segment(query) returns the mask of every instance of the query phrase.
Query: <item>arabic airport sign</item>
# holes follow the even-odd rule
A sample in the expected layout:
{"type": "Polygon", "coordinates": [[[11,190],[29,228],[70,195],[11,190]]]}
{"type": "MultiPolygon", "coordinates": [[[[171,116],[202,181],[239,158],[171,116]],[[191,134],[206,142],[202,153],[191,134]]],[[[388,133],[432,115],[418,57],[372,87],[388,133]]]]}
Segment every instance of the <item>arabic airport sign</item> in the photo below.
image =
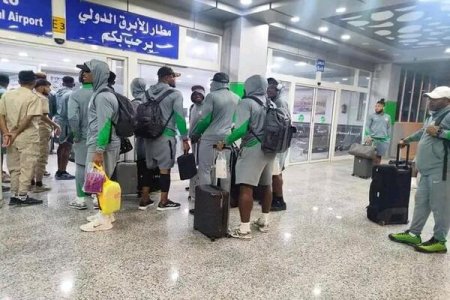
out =
{"type": "Polygon", "coordinates": [[[78,0],[66,0],[67,40],[97,45],[159,56],[176,59],[178,58],[179,35],[179,26],[175,24],[128,12],[109,7],[78,0]]]}
{"type": "Polygon", "coordinates": [[[52,35],[52,23],[51,0],[0,0],[0,29],[11,30],[26,33],[37,35],[52,35]]]}

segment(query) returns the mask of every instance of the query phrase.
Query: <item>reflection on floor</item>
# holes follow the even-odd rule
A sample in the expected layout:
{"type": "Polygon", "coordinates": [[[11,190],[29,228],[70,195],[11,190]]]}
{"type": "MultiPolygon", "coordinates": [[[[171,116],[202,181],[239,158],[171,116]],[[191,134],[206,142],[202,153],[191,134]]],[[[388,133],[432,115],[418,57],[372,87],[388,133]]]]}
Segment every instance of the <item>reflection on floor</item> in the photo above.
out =
{"type": "MultiPolygon", "coordinates": [[[[93,210],[77,211],[68,207],[68,202],[75,195],[74,182],[51,182],[53,191],[46,196],[44,206],[21,208],[3,207],[0,212],[0,299],[316,299],[450,299],[450,255],[426,255],[417,253],[407,246],[391,243],[386,235],[393,231],[403,230],[405,226],[380,226],[369,222],[365,216],[369,181],[351,177],[352,160],[333,163],[320,163],[290,167],[285,174],[288,211],[272,214],[271,232],[264,234],[255,232],[252,241],[222,239],[213,243],[192,229],[193,219],[188,213],[187,195],[184,189],[186,182],[175,182],[172,187],[171,199],[183,203],[181,210],[161,213],[153,209],[143,212],[137,210],[135,201],[126,201],[123,210],[119,213],[113,231],[97,233],[81,233],[78,227],[93,210]]],[[[230,219],[232,224],[238,224],[238,211],[233,208],[230,219]]],[[[432,224],[428,224],[423,237],[428,239],[432,231],[432,224]]],[[[260,208],[255,206],[254,217],[260,208]]]]}

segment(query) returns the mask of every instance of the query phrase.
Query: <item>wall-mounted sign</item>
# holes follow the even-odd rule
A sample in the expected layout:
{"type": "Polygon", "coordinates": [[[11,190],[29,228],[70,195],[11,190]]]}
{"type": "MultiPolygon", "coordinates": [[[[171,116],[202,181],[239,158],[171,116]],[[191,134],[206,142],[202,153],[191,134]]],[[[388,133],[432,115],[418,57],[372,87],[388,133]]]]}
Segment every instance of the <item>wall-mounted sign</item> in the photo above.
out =
{"type": "Polygon", "coordinates": [[[51,6],[52,8],[51,0],[0,0],[0,29],[10,30],[37,35],[52,35],[52,17],[51,6]]]}
{"type": "Polygon", "coordinates": [[[67,40],[132,51],[176,59],[178,58],[179,38],[179,26],[175,24],[124,11],[109,7],[78,0],[66,0],[67,40]]]}
{"type": "Polygon", "coordinates": [[[317,72],[324,72],[325,66],[325,60],[319,59],[317,59],[316,62],[316,68],[317,72]]]}
{"type": "Polygon", "coordinates": [[[66,23],[65,18],[57,17],[53,17],[53,21],[52,26],[53,32],[61,33],[65,33],[66,31],[66,23]]]}

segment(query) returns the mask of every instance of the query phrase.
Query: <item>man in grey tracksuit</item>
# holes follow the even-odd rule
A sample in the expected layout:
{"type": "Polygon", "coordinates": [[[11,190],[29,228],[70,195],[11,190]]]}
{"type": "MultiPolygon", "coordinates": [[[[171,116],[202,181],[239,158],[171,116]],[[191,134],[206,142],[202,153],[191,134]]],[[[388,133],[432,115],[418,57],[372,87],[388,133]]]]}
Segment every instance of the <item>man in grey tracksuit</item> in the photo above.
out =
{"type": "MultiPolygon", "coordinates": [[[[203,115],[203,105],[205,97],[205,88],[199,85],[196,85],[191,88],[192,93],[191,98],[192,104],[189,110],[189,136],[191,139],[192,147],[192,151],[195,157],[196,164],[198,165],[199,157],[198,140],[192,136],[194,127],[197,122],[203,115]]],[[[195,189],[199,182],[199,174],[190,179],[189,191],[189,195],[188,200],[195,200],[195,189]]]]}
{"type": "Polygon", "coordinates": [[[374,165],[380,165],[382,158],[388,150],[390,145],[391,125],[391,119],[388,114],[384,113],[385,101],[384,99],[380,99],[376,104],[375,109],[375,113],[371,114],[368,118],[366,124],[365,132],[366,138],[366,143],[375,145],[376,151],[376,157],[374,160],[374,165]]]}
{"type": "Polygon", "coordinates": [[[77,196],[78,197],[69,203],[71,207],[82,210],[83,209],[88,209],[85,201],[86,194],[83,190],[85,175],[85,169],[87,153],[87,143],[86,145],[88,126],[88,109],[89,103],[93,94],[92,73],[83,65],[77,65],[77,67],[81,69],[79,80],[82,85],[80,89],[75,91],[70,95],[68,105],[68,121],[73,137],[74,142],[73,147],[75,155],[76,173],[75,172],[77,196]]]}
{"type": "Polygon", "coordinates": [[[73,141],[69,126],[68,117],[68,105],[69,97],[72,92],[73,87],[75,86],[74,82],[74,78],[69,76],[64,76],[62,80],[63,82],[63,87],[56,92],[57,113],[55,116],[55,122],[60,126],[61,130],[59,138],[59,145],[57,150],[58,166],[58,170],[55,175],[55,180],[71,180],[76,178],[67,172],[66,170],[72,148],[73,141]]]}
{"type": "MultiPolygon", "coordinates": [[[[210,88],[211,92],[206,97],[202,106],[202,117],[196,122],[192,131],[192,137],[201,137],[198,147],[199,155],[198,167],[199,185],[213,184],[212,179],[212,171],[215,164],[215,155],[216,151],[213,147],[219,141],[223,141],[226,136],[230,134],[237,106],[239,101],[239,97],[228,89],[229,79],[228,74],[222,73],[216,73],[213,77],[210,88]]],[[[222,180],[223,186],[226,190],[229,190],[229,181],[222,180]]]]}
{"type": "MultiPolygon", "coordinates": [[[[286,203],[283,196],[283,181],[282,172],[285,167],[285,162],[287,155],[287,150],[283,153],[278,153],[275,159],[272,180],[273,199],[272,202],[271,211],[279,211],[286,210],[286,203]]],[[[269,85],[267,91],[268,97],[278,108],[282,108],[289,112],[289,107],[287,99],[287,95],[283,86],[276,79],[272,78],[268,78],[268,83],[269,85]]]]}
{"type": "MultiPolygon", "coordinates": [[[[88,122],[87,145],[88,146],[86,164],[93,163],[98,165],[102,165],[107,176],[111,177],[114,171],[119,158],[120,148],[120,139],[117,135],[113,124],[117,123],[119,115],[119,103],[112,91],[107,85],[110,71],[108,66],[105,62],[94,59],[85,63],[86,71],[88,70],[92,73],[93,85],[93,94],[88,109],[88,122]]],[[[104,215],[101,211],[96,217],[89,217],[89,223],[81,226],[80,229],[84,231],[92,231],[107,230],[112,228],[112,222],[114,222],[114,215],[104,215]]]]}
{"type": "Polygon", "coordinates": [[[275,154],[269,154],[262,152],[261,143],[264,133],[264,129],[267,107],[267,90],[268,84],[266,79],[259,75],[254,75],[245,80],[245,89],[246,95],[240,102],[237,109],[236,118],[236,124],[232,133],[225,138],[224,142],[218,145],[219,150],[223,148],[223,144],[230,145],[242,137],[241,149],[236,166],[236,184],[240,184],[239,206],[241,221],[240,227],[230,233],[232,237],[244,239],[251,239],[250,220],[251,212],[253,205],[253,188],[259,185],[264,186],[264,197],[262,205],[262,215],[253,224],[262,232],[267,232],[269,223],[269,213],[271,208],[272,196],[272,173],[275,154]],[[262,105],[255,100],[255,96],[262,104],[262,105]]]}
{"type": "Polygon", "coordinates": [[[186,153],[190,148],[187,127],[183,109],[183,98],[181,92],[175,89],[176,83],[176,78],[181,75],[175,72],[169,67],[162,67],[157,71],[158,79],[158,83],[150,87],[147,91],[147,95],[156,99],[172,88],[173,92],[166,96],[159,104],[161,110],[163,123],[167,124],[161,136],[155,139],[145,139],[146,162],[149,169],[154,169],[159,167],[160,173],[161,199],[157,209],[161,211],[165,210],[178,209],[180,204],[169,200],[168,196],[170,188],[170,169],[175,165],[176,145],[176,130],[177,128],[183,141],[182,150],[186,153]]]}
{"type": "Polygon", "coordinates": [[[421,175],[416,194],[413,218],[409,229],[405,232],[389,235],[389,238],[394,241],[413,245],[417,251],[429,253],[443,253],[447,252],[446,241],[450,226],[450,155],[445,156],[446,150],[450,153],[450,87],[441,86],[429,93],[425,93],[424,96],[428,97],[428,107],[431,115],[424,125],[422,129],[410,136],[400,141],[400,144],[406,144],[412,142],[419,141],[416,157],[416,166],[421,175]],[[429,241],[422,243],[420,235],[431,212],[433,213],[435,224],[433,237],[429,241]]]}

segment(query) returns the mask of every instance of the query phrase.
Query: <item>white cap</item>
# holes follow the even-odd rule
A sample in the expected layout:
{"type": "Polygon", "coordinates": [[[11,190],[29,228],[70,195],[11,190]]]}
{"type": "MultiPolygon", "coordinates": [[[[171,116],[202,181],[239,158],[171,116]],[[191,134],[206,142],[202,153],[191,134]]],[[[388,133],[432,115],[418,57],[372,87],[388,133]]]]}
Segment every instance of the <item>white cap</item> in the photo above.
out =
{"type": "Polygon", "coordinates": [[[436,99],[445,98],[450,99],[450,87],[446,86],[440,86],[436,88],[431,92],[429,93],[425,93],[424,95],[432,99],[436,99]]]}

